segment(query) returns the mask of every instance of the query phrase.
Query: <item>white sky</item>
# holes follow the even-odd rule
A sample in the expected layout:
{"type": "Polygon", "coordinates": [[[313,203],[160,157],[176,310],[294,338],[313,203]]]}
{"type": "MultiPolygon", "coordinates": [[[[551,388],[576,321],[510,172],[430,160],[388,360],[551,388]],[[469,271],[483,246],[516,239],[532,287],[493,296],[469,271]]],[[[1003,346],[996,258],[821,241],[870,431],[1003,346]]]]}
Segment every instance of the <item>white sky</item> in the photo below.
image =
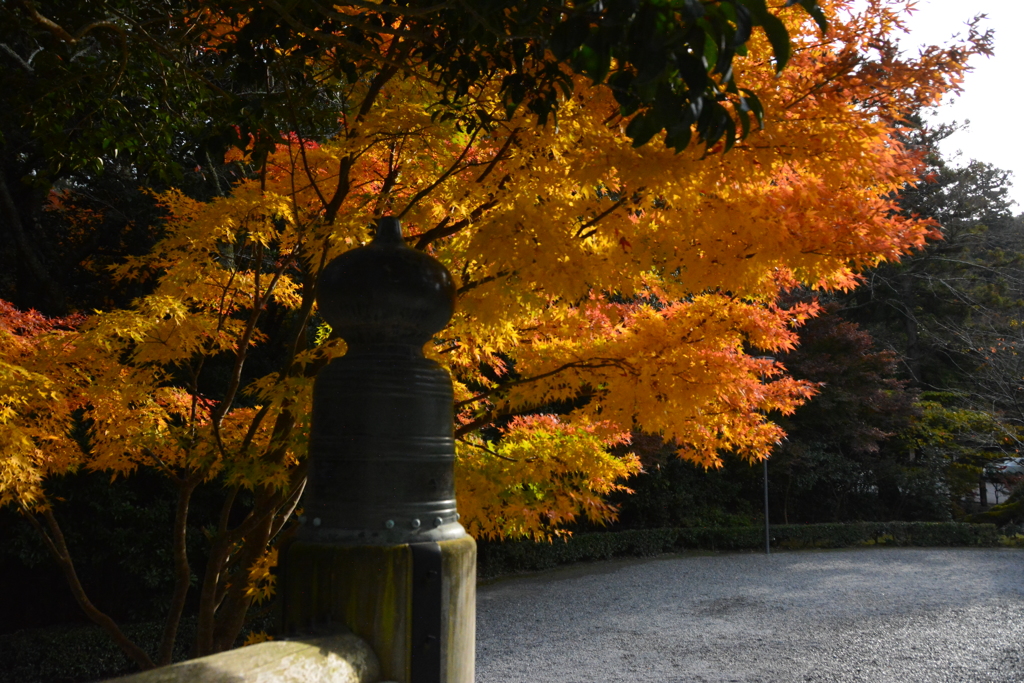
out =
{"type": "Polygon", "coordinates": [[[924,44],[947,44],[954,33],[967,34],[965,23],[978,13],[987,15],[981,26],[995,29],[995,55],[990,58],[975,58],[970,63],[975,69],[965,77],[961,97],[944,101],[931,120],[950,123],[970,120],[970,128],[950,136],[940,147],[944,157],[958,167],[974,159],[989,163],[1003,169],[1013,171],[1014,188],[1011,194],[1018,204],[1012,208],[1015,214],[1024,213],[1024,137],[1016,129],[1021,118],[1019,108],[1024,105],[1024,33],[1024,0],[917,0],[917,11],[906,20],[911,34],[900,41],[908,49],[924,44]]]}

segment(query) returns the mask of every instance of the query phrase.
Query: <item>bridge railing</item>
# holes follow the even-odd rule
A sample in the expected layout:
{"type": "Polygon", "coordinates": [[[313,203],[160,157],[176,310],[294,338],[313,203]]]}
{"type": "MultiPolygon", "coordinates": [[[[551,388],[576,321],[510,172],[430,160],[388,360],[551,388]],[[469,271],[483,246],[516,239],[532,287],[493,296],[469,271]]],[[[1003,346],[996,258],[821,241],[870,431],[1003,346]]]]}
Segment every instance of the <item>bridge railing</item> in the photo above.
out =
{"type": "Polygon", "coordinates": [[[115,679],[116,683],[384,683],[380,677],[380,663],[375,653],[365,641],[349,632],[325,637],[268,641],[115,679]]]}

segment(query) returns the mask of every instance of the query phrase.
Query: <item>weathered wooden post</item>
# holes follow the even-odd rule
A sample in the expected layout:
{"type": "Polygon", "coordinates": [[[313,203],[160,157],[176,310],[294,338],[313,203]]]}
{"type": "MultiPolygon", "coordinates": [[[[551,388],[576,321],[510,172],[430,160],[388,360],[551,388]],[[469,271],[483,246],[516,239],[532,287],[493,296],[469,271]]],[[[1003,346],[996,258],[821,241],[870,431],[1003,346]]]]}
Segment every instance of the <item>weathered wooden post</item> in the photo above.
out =
{"type": "Polygon", "coordinates": [[[382,679],[405,683],[472,683],[474,675],[476,545],[459,523],[454,492],[453,392],[450,377],[441,366],[423,356],[422,347],[452,318],[455,296],[451,275],[438,261],[405,245],[397,218],[382,218],[372,244],[345,253],[328,265],[321,277],[318,304],[322,315],[349,347],[346,355],[331,362],[315,379],[310,451],[311,467],[303,505],[303,523],[298,540],[289,546],[282,561],[281,594],[285,634],[312,632],[343,624],[369,643],[380,659],[382,679]]]}

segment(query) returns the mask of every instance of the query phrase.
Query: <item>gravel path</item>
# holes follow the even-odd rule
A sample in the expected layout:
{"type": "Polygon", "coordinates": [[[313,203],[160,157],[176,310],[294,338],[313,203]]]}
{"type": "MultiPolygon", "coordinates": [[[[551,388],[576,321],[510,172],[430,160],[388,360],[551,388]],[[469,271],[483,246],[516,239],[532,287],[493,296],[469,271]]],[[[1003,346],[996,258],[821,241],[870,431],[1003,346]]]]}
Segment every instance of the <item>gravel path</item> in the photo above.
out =
{"type": "Polygon", "coordinates": [[[675,555],[643,560],[612,561],[499,581],[479,587],[476,683],[608,683],[640,681],[654,683],[741,682],[1024,682],[1024,551],[1008,549],[940,549],[872,548],[849,550],[786,552],[775,554],[675,555]]]}

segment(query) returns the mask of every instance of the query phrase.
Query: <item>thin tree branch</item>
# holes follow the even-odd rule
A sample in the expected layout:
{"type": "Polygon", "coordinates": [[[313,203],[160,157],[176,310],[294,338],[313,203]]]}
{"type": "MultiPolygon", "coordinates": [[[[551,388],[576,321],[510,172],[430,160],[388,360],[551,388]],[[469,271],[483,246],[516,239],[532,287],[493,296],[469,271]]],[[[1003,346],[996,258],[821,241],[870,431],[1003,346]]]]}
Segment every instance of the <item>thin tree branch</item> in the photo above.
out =
{"type": "Polygon", "coordinates": [[[324,221],[326,225],[332,225],[342,204],[347,196],[351,188],[351,183],[350,174],[355,160],[351,154],[340,161],[339,169],[338,183],[334,193],[329,201],[324,207],[324,221]]]}
{"type": "MultiPolygon", "coordinates": [[[[355,121],[357,125],[362,121],[372,108],[379,94],[388,81],[398,73],[400,69],[399,67],[390,65],[385,68],[380,69],[371,81],[368,89],[359,108],[355,121]]],[[[389,50],[387,55],[388,59],[394,57],[400,60],[411,49],[411,45],[407,45],[403,44],[400,53],[396,55],[394,53],[398,51],[398,46],[393,44],[389,50]]]]}
{"type": "Polygon", "coordinates": [[[16,52],[6,44],[0,42],[0,51],[2,51],[12,59],[27,72],[32,75],[35,74],[34,70],[30,63],[24,59],[16,52]]]}
{"type": "Polygon", "coordinates": [[[501,271],[493,275],[484,277],[479,280],[468,282],[457,289],[457,294],[461,295],[475,288],[509,275],[514,271],[501,271]]]}
{"type": "Polygon", "coordinates": [[[269,412],[270,408],[270,403],[261,407],[251,422],[246,434],[238,451],[241,456],[247,453],[255,437],[258,428],[269,412]]]}
{"type": "Polygon", "coordinates": [[[526,378],[514,380],[500,384],[471,398],[455,403],[455,409],[477,402],[494,394],[512,387],[545,379],[569,369],[598,369],[610,367],[627,368],[631,371],[636,372],[629,364],[620,359],[606,359],[596,358],[589,361],[575,361],[564,364],[550,371],[526,378]]]}
{"type": "Polygon", "coordinates": [[[460,165],[472,147],[481,129],[477,128],[473,133],[458,157],[449,168],[444,171],[435,181],[415,194],[397,218],[401,219],[422,199],[429,194],[441,184],[455,173],[460,170],[460,165]]]}
{"type": "MultiPolygon", "coordinates": [[[[328,202],[322,193],[316,181],[313,177],[307,157],[305,146],[305,142],[302,137],[296,124],[296,135],[298,139],[299,149],[302,160],[304,172],[320,202],[322,206],[326,206],[328,202]]],[[[291,106],[290,89],[286,89],[289,95],[289,103],[291,106]]]]}
{"type": "Polygon", "coordinates": [[[275,538],[280,532],[297,507],[307,483],[307,479],[304,476],[299,485],[295,487],[293,492],[285,502],[282,508],[276,516],[277,520],[272,527],[270,535],[271,539],[275,538]]]}
{"type": "Polygon", "coordinates": [[[628,196],[623,196],[609,208],[598,215],[589,221],[580,226],[574,237],[584,240],[596,234],[597,230],[595,229],[583,235],[585,230],[592,227],[626,203],[628,196]]]}
{"type": "Polygon", "coordinates": [[[497,206],[498,200],[492,200],[481,205],[474,209],[468,217],[454,223],[448,225],[447,220],[443,221],[437,226],[420,235],[414,248],[421,251],[432,242],[455,234],[468,226],[473,222],[477,220],[487,211],[497,206]]]}
{"type": "Polygon", "coordinates": [[[38,12],[32,3],[27,0],[17,0],[17,4],[20,5],[34,22],[49,32],[60,41],[75,45],[77,39],[69,33],[61,26],[47,17],[38,12]]]}
{"type": "Polygon", "coordinates": [[[286,261],[282,260],[281,265],[275,270],[273,278],[262,295],[258,292],[259,282],[259,275],[261,266],[262,246],[258,244],[257,254],[255,290],[253,294],[253,309],[239,342],[235,361],[225,395],[211,416],[213,427],[219,441],[219,427],[230,408],[233,402],[241,383],[242,370],[247,356],[247,349],[256,330],[256,324],[278,283],[286,266],[286,261]]]}
{"type": "MultiPolygon", "coordinates": [[[[495,451],[484,446],[479,445],[461,438],[457,438],[456,440],[469,446],[475,447],[495,457],[511,462],[519,462],[521,461],[500,454],[495,451]]],[[[529,458],[522,461],[523,462],[535,462],[538,458],[529,458]]]]}
{"type": "Polygon", "coordinates": [[[62,313],[66,308],[66,302],[63,294],[55,281],[48,272],[39,258],[34,247],[29,241],[24,229],[19,212],[7,184],[5,174],[0,170],[0,209],[5,216],[14,238],[15,245],[24,263],[37,281],[42,287],[54,308],[62,313]]]}
{"type": "Polygon", "coordinates": [[[476,180],[477,183],[482,183],[494,169],[499,161],[505,159],[504,155],[508,149],[515,141],[516,136],[520,130],[520,127],[516,127],[511,131],[503,145],[493,159],[489,163],[481,175],[476,180]]]}
{"type": "Polygon", "coordinates": [[[491,411],[477,418],[470,422],[460,426],[454,430],[454,436],[458,439],[464,435],[490,424],[500,417],[497,411],[491,411]]]}
{"type": "Polygon", "coordinates": [[[62,532],[56,519],[50,509],[46,509],[41,512],[49,532],[42,526],[31,511],[23,507],[24,515],[39,534],[62,570],[76,602],[91,621],[101,627],[142,670],[155,668],[155,664],[147,653],[127,638],[114,621],[106,614],[94,606],[88,597],[78,577],[62,532]]]}

